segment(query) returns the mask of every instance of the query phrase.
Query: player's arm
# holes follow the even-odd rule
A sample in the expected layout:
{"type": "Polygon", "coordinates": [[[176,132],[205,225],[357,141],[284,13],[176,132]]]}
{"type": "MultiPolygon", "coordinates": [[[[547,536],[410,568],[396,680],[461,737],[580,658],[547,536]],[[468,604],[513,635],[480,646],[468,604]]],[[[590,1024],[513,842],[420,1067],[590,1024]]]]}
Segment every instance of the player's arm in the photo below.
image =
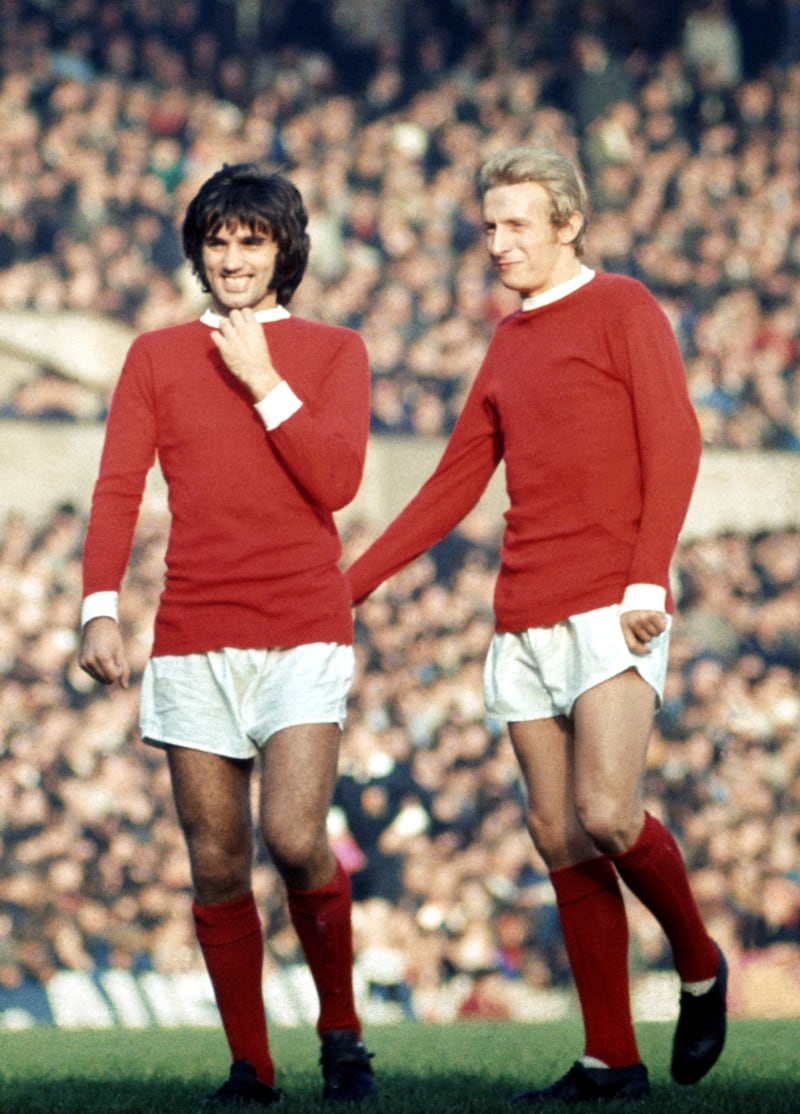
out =
{"type": "Polygon", "coordinates": [[[82,557],[83,595],[78,663],[85,672],[103,684],[119,683],[123,688],[128,687],[130,671],[118,620],[118,591],[129,560],[136,523],[147,474],[155,459],[156,446],[154,408],[150,394],[146,347],[140,339],[134,342],[111,400],[98,478],[95,485],[82,557]]]}
{"type": "Polygon", "coordinates": [[[341,330],[342,342],[331,354],[329,367],[321,378],[312,405],[304,405],[273,365],[264,330],[250,309],[232,312],[211,336],[228,368],[250,391],[257,409],[287,469],[306,494],[319,506],[329,511],[339,510],[353,499],[361,481],[366,455],[370,416],[369,405],[370,371],[365,345],[355,333],[341,330]]]}
{"type": "Polygon", "coordinates": [[[627,317],[623,335],[629,372],[642,476],[642,502],[637,540],[629,571],[629,583],[656,585],[667,590],[671,562],[690,502],[699,466],[702,444],[698,423],[688,393],[685,369],[670,322],[650,295],[633,307],[627,317]]]}
{"type": "Polygon", "coordinates": [[[346,573],[354,603],[360,603],[380,584],[445,537],[475,507],[503,456],[502,437],[496,415],[485,396],[483,377],[480,373],[473,386],[436,469],[412,499],[377,539],[350,567],[346,573]]]}

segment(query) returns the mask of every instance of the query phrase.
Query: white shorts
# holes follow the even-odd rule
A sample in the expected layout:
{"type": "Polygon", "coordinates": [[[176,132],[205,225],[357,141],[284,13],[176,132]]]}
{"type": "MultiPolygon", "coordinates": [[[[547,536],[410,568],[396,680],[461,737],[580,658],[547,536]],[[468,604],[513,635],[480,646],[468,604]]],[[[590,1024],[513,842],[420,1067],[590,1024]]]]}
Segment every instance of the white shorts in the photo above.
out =
{"type": "Polygon", "coordinates": [[[593,687],[633,667],[653,688],[660,706],[667,670],[671,617],[667,616],[667,630],[649,643],[649,655],[635,655],[626,646],[619,619],[619,605],[612,605],[575,616],[551,627],[531,628],[523,632],[496,634],[490,645],[484,672],[485,701],[489,716],[503,722],[517,722],[571,715],[578,697],[593,687]]]}
{"type": "Polygon", "coordinates": [[[336,723],[341,730],[345,721],[347,701],[354,674],[354,652],[352,646],[329,643],[313,643],[295,647],[263,650],[230,648],[206,653],[151,658],[142,679],[140,706],[140,731],[145,742],[158,746],[175,745],[241,759],[252,758],[274,733],[284,728],[305,724],[336,723]]]}

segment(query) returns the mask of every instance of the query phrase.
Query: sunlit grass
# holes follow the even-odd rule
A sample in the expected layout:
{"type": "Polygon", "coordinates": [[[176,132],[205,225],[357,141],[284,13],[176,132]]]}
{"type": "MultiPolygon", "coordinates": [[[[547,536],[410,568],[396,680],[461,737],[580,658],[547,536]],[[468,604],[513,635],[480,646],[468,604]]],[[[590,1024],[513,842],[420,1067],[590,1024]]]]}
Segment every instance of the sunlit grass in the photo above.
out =
{"type": "MultiPolygon", "coordinates": [[[[216,1088],[228,1074],[228,1055],[222,1036],[213,1030],[71,1031],[43,1028],[17,1033],[0,1033],[0,1111],[4,1114],[180,1114],[196,1110],[203,1095],[216,1088]]],[[[365,1034],[380,1085],[380,1096],[364,1108],[406,1114],[446,1114],[509,1111],[509,1097],[523,1088],[546,1085],[565,1072],[580,1051],[580,1031],[575,1024],[466,1023],[436,1027],[412,1023],[371,1027],[365,1034]]],[[[733,1114],[792,1114],[800,1110],[800,1020],[796,1021],[733,1022],[724,1056],[709,1077],[693,1089],[676,1087],[667,1076],[672,1026],[652,1023],[638,1026],[642,1055],[650,1071],[654,1095],[648,1109],[657,1112],[718,1111],[733,1114]]],[[[281,1109],[302,1114],[321,1111],[317,1040],[311,1028],[301,1030],[275,1029],[271,1038],[280,1084],[288,1098],[281,1109]]]]}

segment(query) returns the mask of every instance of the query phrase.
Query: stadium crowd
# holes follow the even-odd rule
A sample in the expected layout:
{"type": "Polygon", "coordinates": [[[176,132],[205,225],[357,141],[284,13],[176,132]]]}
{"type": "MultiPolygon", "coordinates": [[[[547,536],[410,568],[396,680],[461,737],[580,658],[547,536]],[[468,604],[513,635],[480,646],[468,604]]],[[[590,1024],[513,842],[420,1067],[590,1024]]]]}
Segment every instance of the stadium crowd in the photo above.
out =
{"type": "MultiPolygon", "coordinates": [[[[373,431],[434,436],[449,430],[496,321],[511,306],[487,274],[472,176],[485,152],[518,141],[542,140],[581,157],[594,195],[589,263],[642,277],[660,298],[675,325],[708,446],[800,449],[800,3],[701,3],[453,0],[437,5],[371,3],[368,21],[359,2],[249,5],[210,0],[105,2],[0,0],[0,310],[97,311],[146,330],[196,315],[201,301],[180,256],[176,220],[199,182],[224,161],[266,160],[288,169],[312,211],[312,265],[293,310],[360,329],[374,373],[373,431]]],[[[560,988],[567,978],[552,892],[523,827],[521,796],[505,735],[484,716],[480,673],[490,631],[495,529],[476,514],[453,536],[394,580],[358,611],[358,668],[331,831],[354,883],[357,962],[374,995],[419,1018],[523,1015],[526,990],[560,988]]],[[[135,743],[137,688],[98,692],[75,665],[83,515],[63,505],[41,526],[11,515],[0,534],[0,849],[0,992],[47,979],[59,969],[180,972],[201,965],[191,931],[187,867],[162,758],[135,743]]],[[[667,698],[652,747],[648,807],[667,822],[682,844],[706,920],[739,968],[800,945],[800,696],[800,534],[728,536],[682,546],[675,569],[679,601],[667,698]]],[[[144,667],[162,568],[164,521],[145,513],[122,603],[135,675],[144,667]]],[[[44,368],[36,381],[0,399],[3,416],[101,419],[107,399],[44,368]]],[[[256,895],[267,916],[270,962],[287,965],[299,957],[276,875],[262,857],[256,873],[256,895]]],[[[668,969],[665,944],[653,920],[631,905],[633,969],[668,969]]],[[[757,979],[731,986],[742,1011],[751,1004],[757,979]]],[[[797,961],[782,983],[800,1010],[797,961]]],[[[345,555],[362,550],[367,528],[352,526],[345,555]]]]}
{"type": "MultiPolygon", "coordinates": [[[[360,609],[357,633],[358,668],[343,753],[342,774],[329,824],[337,853],[350,872],[354,889],[357,967],[374,995],[412,1016],[507,1016],[524,1007],[527,994],[562,986],[567,976],[552,891],[527,837],[515,765],[501,726],[484,720],[481,666],[492,628],[491,591],[495,568],[493,529],[477,511],[460,531],[402,573],[360,609]]],[[[5,677],[0,693],[0,804],[3,872],[0,881],[0,992],[47,980],[60,968],[100,975],[107,969],[175,973],[201,965],[191,931],[186,857],[172,807],[163,757],[136,742],[137,688],[97,691],[74,665],[83,517],[65,505],[36,533],[17,516],[6,523],[0,556],[0,656],[5,677]]],[[[706,919],[731,958],[794,955],[800,942],[800,694],[796,683],[800,664],[800,533],[747,537],[725,536],[684,545],[675,568],[680,601],[668,687],[651,754],[647,806],[667,822],[681,842],[706,919]]],[[[143,669],[162,570],[164,520],[150,511],[142,521],[122,612],[137,677],[143,669]]],[[[256,873],[256,893],[267,916],[270,963],[289,966],[300,958],[277,876],[262,855],[256,873]]],[[[633,971],[669,969],[665,939],[642,906],[631,904],[633,971]]],[[[345,541],[350,555],[364,546],[365,526],[352,525],[345,541]]],[[[800,985],[783,984],[782,998],[797,1009],[800,985]]],[[[733,1008],[753,1008],[752,987],[733,1008]]],[[[766,992],[757,1008],[775,1009],[766,992]]]]}
{"type": "MultiPolygon", "coordinates": [[[[79,310],[115,316],[140,330],[183,320],[198,312],[198,289],[181,260],[176,224],[197,184],[224,161],[261,160],[288,169],[308,202],[312,219],[312,272],[296,302],[297,311],[358,328],[367,343],[375,377],[373,430],[435,436],[449,431],[494,323],[510,306],[487,275],[473,177],[488,150],[522,141],[544,141],[581,158],[594,196],[590,263],[643,277],[666,306],[681,342],[708,444],[797,451],[800,300],[800,4],[795,0],[690,0],[685,5],[631,0],[540,0],[536,3],[447,0],[434,5],[369,3],[369,19],[360,0],[250,5],[229,0],[133,0],[129,5],[93,0],[3,0],[0,54],[0,309],[79,310]]],[[[11,390],[0,402],[2,413],[70,417],[101,414],[107,398],[90,399],[44,368],[44,384],[11,390]]]]}

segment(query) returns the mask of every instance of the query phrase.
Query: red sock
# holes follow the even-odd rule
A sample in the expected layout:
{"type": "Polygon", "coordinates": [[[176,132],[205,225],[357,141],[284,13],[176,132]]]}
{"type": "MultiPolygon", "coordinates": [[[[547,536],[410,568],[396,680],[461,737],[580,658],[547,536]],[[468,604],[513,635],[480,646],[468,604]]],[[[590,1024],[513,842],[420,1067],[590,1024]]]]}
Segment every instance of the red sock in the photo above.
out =
{"type": "Polygon", "coordinates": [[[262,927],[253,895],[249,892],[245,897],[226,903],[203,906],[193,903],[193,911],[196,933],[210,977],[233,1060],[246,1059],[255,1067],[259,1080],[274,1086],[275,1076],[273,1061],[270,1054],[262,989],[264,945],[262,927]]]}
{"type": "Polygon", "coordinates": [[[627,851],[610,857],[626,885],[658,920],[670,943],[676,968],[683,982],[703,981],[716,975],[719,963],[719,955],[703,924],[691,890],[685,866],[677,843],[662,823],[646,812],[644,826],[635,844],[627,851]]]}
{"type": "Polygon", "coordinates": [[[632,1065],[640,1060],[630,1009],[628,965],[628,926],[623,900],[615,871],[606,857],[598,857],[552,872],[550,876],[556,894],[564,940],[581,1007],[585,1032],[585,1055],[593,1057],[614,1068],[632,1065]]]}
{"type": "Polygon", "coordinates": [[[337,871],[330,883],[318,889],[306,891],[288,889],[287,893],[290,916],[299,938],[319,995],[320,1015],[317,1028],[320,1035],[332,1030],[353,1030],[360,1035],[361,1027],[355,1010],[352,981],[353,952],[351,918],[351,889],[349,877],[338,862],[337,871]]]}

